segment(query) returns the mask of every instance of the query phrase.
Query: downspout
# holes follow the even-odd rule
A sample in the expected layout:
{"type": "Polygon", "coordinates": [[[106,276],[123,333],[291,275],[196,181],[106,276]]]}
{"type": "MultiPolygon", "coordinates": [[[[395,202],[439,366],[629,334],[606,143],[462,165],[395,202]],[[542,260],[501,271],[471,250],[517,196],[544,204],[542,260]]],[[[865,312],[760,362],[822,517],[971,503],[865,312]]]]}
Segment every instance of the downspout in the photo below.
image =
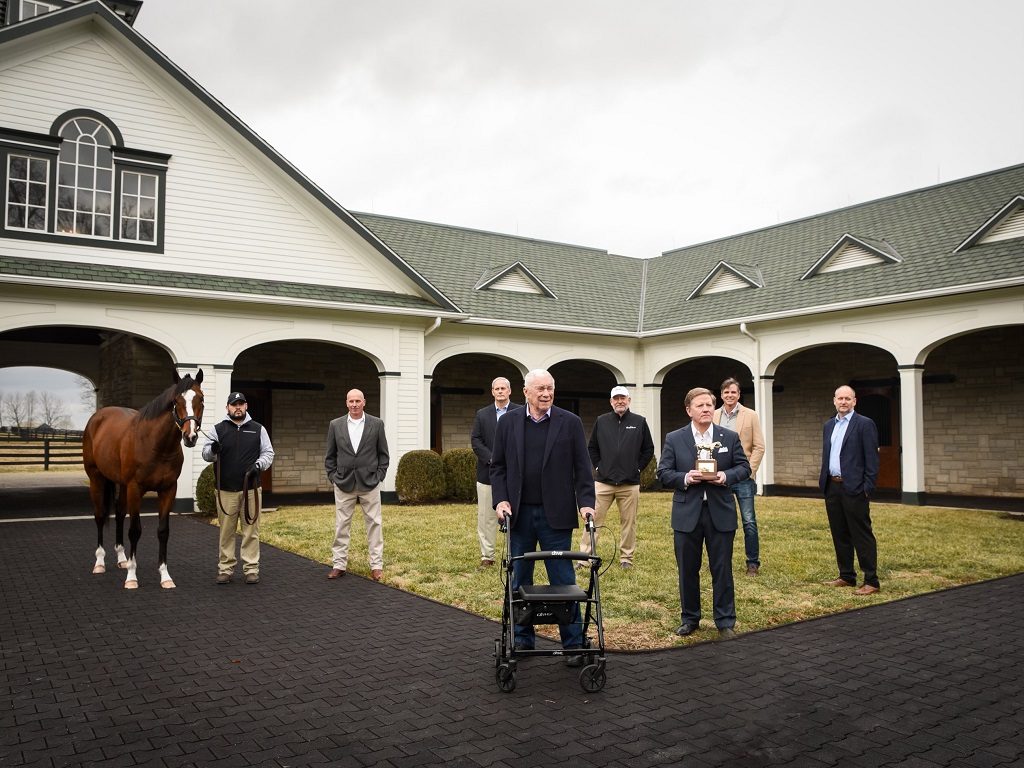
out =
{"type": "Polygon", "coordinates": [[[432,333],[440,327],[442,320],[440,316],[437,316],[434,321],[432,325],[426,330],[424,334],[424,338],[432,333]]]}

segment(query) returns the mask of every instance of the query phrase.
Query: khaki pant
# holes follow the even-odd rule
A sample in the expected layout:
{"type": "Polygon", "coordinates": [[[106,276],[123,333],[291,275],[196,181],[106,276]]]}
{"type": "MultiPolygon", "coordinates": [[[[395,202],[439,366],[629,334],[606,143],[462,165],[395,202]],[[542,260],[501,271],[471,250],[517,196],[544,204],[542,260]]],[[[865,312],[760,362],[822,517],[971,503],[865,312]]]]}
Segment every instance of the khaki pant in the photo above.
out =
{"type": "MultiPolygon", "coordinates": [[[[241,539],[240,554],[245,574],[258,574],[260,546],[259,541],[259,518],[251,525],[247,524],[242,509],[242,492],[222,491],[218,490],[218,519],[220,528],[219,543],[219,556],[218,573],[231,575],[237,562],[235,554],[235,531],[241,525],[241,539]]],[[[249,490],[250,515],[255,511],[255,490],[249,490]]]]}
{"type": "Polygon", "coordinates": [[[336,533],[332,548],[333,568],[347,570],[348,551],[352,518],[357,502],[362,509],[366,525],[369,553],[369,565],[371,570],[383,568],[383,548],[381,494],[379,484],[376,488],[366,491],[344,492],[335,485],[334,490],[336,505],[336,533]]]}
{"type": "MultiPolygon", "coordinates": [[[[620,519],[620,549],[619,558],[622,563],[631,563],[636,549],[636,522],[640,490],[639,484],[617,486],[596,482],[595,526],[599,529],[604,525],[609,510],[613,501],[617,502],[620,519]]],[[[588,554],[593,554],[590,550],[590,535],[583,529],[580,550],[588,554]]],[[[595,531],[595,544],[600,535],[595,531]]]]}
{"type": "Polygon", "coordinates": [[[495,549],[498,527],[497,515],[492,507],[492,499],[491,486],[477,482],[477,504],[478,508],[477,523],[477,529],[480,546],[480,552],[481,560],[495,560],[495,549]]]}

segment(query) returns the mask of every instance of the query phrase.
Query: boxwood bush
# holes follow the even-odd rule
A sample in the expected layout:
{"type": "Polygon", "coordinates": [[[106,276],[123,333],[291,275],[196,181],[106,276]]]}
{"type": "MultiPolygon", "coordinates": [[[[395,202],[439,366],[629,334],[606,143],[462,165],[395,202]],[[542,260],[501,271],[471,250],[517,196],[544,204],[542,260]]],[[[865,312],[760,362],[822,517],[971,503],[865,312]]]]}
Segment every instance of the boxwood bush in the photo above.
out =
{"type": "Polygon", "coordinates": [[[215,516],[217,506],[215,487],[214,464],[209,464],[201,473],[198,479],[196,487],[196,504],[201,514],[209,516],[215,516]]]}
{"type": "Polygon", "coordinates": [[[447,499],[464,502],[476,502],[476,456],[471,448],[457,448],[446,451],[442,456],[446,485],[447,499]]]}
{"type": "Polygon", "coordinates": [[[441,456],[430,450],[414,450],[404,454],[399,462],[396,479],[396,491],[401,503],[421,503],[438,501],[444,498],[446,493],[446,484],[444,466],[441,456]]]}

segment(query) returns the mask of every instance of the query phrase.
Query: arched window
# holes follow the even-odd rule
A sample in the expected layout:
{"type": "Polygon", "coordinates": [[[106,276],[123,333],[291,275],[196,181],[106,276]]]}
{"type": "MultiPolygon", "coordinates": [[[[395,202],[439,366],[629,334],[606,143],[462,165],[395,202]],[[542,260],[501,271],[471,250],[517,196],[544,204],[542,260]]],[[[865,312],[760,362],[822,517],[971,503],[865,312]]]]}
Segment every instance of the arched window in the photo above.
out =
{"type": "Polygon", "coordinates": [[[0,235],[45,240],[74,238],[80,244],[162,252],[164,195],[169,155],[126,147],[117,126],[102,114],[80,109],[63,114],[52,123],[50,134],[38,134],[0,127],[0,171],[6,172],[5,214],[0,221],[0,235]]]}
{"type": "Polygon", "coordinates": [[[56,232],[61,233],[72,233],[82,236],[110,238],[112,229],[112,210],[114,167],[112,147],[114,143],[110,129],[95,119],[84,116],[69,120],[59,131],[62,141],[58,162],[58,184],[56,232]]]}

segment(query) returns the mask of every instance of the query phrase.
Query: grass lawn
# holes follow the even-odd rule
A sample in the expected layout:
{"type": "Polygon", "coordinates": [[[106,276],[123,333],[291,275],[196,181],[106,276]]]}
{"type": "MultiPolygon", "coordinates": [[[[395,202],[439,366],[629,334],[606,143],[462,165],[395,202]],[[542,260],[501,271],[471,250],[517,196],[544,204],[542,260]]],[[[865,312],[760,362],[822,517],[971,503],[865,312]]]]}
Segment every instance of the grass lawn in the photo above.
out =
{"type": "MultiPolygon", "coordinates": [[[[881,593],[867,597],[854,596],[853,590],[827,587],[819,582],[838,576],[822,499],[757,497],[762,567],[760,577],[746,577],[741,529],[737,533],[734,550],[738,634],[1019,572],[1024,568],[1024,522],[1005,513],[872,503],[872,519],[878,544],[881,593]]],[[[711,582],[705,561],[701,582],[703,618],[700,631],[686,640],[672,634],[679,621],[679,598],[669,519],[670,493],[656,492],[641,495],[637,550],[632,571],[621,571],[613,548],[618,535],[617,511],[613,508],[598,545],[598,554],[613,565],[600,577],[607,647],[622,649],[648,649],[699,642],[717,637],[711,617],[711,582]]],[[[425,506],[384,505],[385,581],[392,586],[498,620],[503,592],[501,567],[479,571],[475,504],[450,504],[425,506]]],[[[282,507],[261,517],[261,540],[330,566],[334,526],[334,506],[282,507]]],[[[360,512],[354,516],[349,565],[351,572],[368,575],[366,539],[360,512]]],[[[545,580],[544,568],[537,568],[537,582],[545,580]]]]}

